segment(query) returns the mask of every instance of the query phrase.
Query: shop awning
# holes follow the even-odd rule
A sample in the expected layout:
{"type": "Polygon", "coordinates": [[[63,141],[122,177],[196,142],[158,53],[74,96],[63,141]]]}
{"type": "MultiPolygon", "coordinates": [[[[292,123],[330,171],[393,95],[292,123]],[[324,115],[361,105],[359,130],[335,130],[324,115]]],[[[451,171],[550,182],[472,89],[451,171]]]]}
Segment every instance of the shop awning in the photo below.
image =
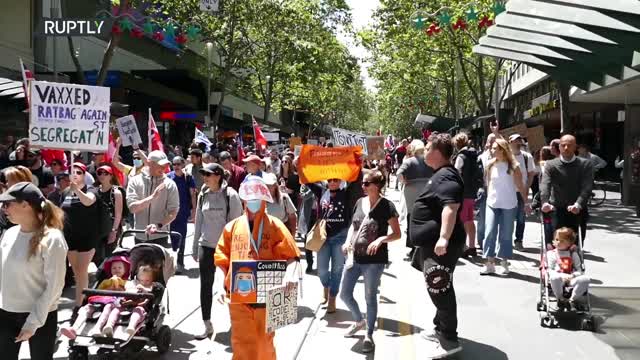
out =
{"type": "Polygon", "coordinates": [[[7,99],[17,99],[24,98],[24,93],[23,86],[22,82],[9,79],[5,78],[0,78],[0,98],[7,99]]]}
{"type": "Polygon", "coordinates": [[[627,76],[635,76],[639,74],[631,68],[640,64],[634,56],[636,50],[640,49],[640,2],[636,0],[509,0],[506,5],[506,11],[496,17],[495,25],[489,29],[472,51],[477,54],[506,59],[525,63],[548,74],[557,80],[566,82],[584,90],[600,87],[619,80],[625,80],[627,76]]]}

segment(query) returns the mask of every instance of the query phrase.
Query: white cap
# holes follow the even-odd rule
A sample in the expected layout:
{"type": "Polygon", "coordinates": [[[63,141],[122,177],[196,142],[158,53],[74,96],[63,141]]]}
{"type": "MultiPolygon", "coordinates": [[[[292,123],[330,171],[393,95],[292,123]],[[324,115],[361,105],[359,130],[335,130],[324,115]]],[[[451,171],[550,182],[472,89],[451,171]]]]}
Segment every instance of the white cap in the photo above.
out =
{"type": "Polygon", "coordinates": [[[253,175],[248,175],[245,179],[241,184],[238,192],[240,199],[247,201],[252,200],[259,200],[266,201],[272,203],[273,199],[269,190],[265,183],[264,179],[261,177],[253,175]]]}
{"type": "Polygon", "coordinates": [[[161,166],[168,165],[170,162],[167,158],[166,154],[163,152],[158,150],[154,150],[149,153],[147,157],[149,161],[154,162],[161,166]]]}

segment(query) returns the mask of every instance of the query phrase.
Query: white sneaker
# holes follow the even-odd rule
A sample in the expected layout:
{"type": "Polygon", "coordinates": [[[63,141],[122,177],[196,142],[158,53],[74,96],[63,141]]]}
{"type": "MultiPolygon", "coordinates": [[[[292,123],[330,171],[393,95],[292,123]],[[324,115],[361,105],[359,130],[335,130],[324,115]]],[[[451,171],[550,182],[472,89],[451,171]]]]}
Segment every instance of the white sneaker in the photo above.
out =
{"type": "Polygon", "coordinates": [[[492,263],[486,263],[485,265],[480,272],[480,275],[485,275],[494,274],[495,272],[495,265],[492,263]]]}
{"type": "Polygon", "coordinates": [[[502,275],[508,275],[510,271],[509,268],[509,264],[508,260],[504,259],[506,260],[502,260],[501,263],[502,271],[499,273],[502,275]]]}
{"type": "Polygon", "coordinates": [[[352,337],[359,331],[365,328],[366,328],[366,320],[364,319],[360,321],[352,324],[344,335],[344,337],[352,337]]]}

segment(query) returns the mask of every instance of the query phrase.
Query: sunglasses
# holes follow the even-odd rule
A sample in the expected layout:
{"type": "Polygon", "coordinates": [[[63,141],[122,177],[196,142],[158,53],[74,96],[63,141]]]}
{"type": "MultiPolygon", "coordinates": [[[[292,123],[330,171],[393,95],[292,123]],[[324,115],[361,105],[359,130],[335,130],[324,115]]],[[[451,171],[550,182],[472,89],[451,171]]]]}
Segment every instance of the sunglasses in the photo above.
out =
{"type": "Polygon", "coordinates": [[[109,172],[103,171],[98,171],[97,174],[99,176],[103,176],[112,175],[108,173],[109,172]]]}
{"type": "Polygon", "coordinates": [[[339,179],[329,179],[328,182],[341,182],[341,180],[339,179]]]}
{"type": "Polygon", "coordinates": [[[84,172],[82,171],[74,171],[74,174],[77,175],[84,175],[84,172]]]}
{"type": "Polygon", "coordinates": [[[181,167],[185,164],[181,163],[173,163],[174,168],[176,166],[180,166],[181,167]]]}
{"type": "Polygon", "coordinates": [[[367,181],[362,181],[362,185],[363,187],[367,187],[372,184],[374,183],[367,181]]]}
{"type": "Polygon", "coordinates": [[[222,173],[218,172],[213,172],[211,173],[204,173],[204,176],[207,177],[214,175],[217,176],[222,176],[222,173]]]}
{"type": "Polygon", "coordinates": [[[54,166],[61,166],[61,163],[53,162],[51,164],[52,168],[54,166]]]}

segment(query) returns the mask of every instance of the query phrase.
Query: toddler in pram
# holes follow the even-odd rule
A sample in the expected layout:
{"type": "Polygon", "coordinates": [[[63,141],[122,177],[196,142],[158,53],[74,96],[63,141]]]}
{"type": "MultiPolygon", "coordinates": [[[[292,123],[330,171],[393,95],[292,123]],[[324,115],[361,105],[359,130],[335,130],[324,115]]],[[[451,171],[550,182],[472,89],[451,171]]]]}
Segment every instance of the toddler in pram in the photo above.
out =
{"type": "Polygon", "coordinates": [[[582,270],[581,259],[575,248],[576,233],[570,228],[564,227],[555,231],[554,240],[555,249],[547,251],[547,259],[549,282],[558,304],[558,308],[568,309],[581,307],[580,299],[587,293],[590,281],[589,277],[583,274],[582,270]],[[565,294],[566,287],[572,289],[569,294],[565,294]]]}

